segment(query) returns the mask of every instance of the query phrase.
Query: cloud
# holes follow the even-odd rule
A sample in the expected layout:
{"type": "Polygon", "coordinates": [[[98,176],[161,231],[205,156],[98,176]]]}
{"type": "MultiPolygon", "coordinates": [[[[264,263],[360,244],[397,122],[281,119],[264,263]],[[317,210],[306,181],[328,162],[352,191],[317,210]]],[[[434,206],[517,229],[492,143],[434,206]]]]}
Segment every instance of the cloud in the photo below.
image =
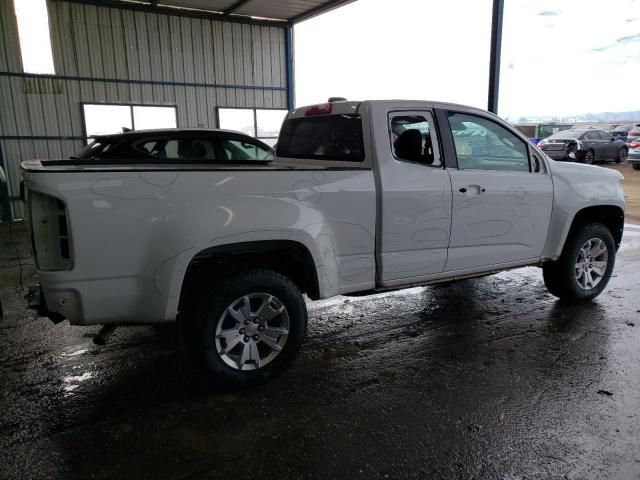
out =
{"type": "Polygon", "coordinates": [[[616,41],[619,44],[625,44],[633,42],[640,41],[640,34],[635,34],[637,35],[626,36],[618,38],[616,41]]]}
{"type": "Polygon", "coordinates": [[[640,17],[636,17],[634,18],[629,18],[625,19],[625,22],[630,23],[640,21],[640,17]]]}
{"type": "Polygon", "coordinates": [[[595,47],[589,50],[592,52],[602,52],[613,48],[618,46],[640,41],[640,34],[635,34],[637,35],[626,36],[618,38],[615,43],[599,47],[595,47]]]}
{"type": "Polygon", "coordinates": [[[537,14],[539,16],[557,16],[561,14],[563,12],[560,10],[544,10],[546,11],[542,11],[537,14]]]}

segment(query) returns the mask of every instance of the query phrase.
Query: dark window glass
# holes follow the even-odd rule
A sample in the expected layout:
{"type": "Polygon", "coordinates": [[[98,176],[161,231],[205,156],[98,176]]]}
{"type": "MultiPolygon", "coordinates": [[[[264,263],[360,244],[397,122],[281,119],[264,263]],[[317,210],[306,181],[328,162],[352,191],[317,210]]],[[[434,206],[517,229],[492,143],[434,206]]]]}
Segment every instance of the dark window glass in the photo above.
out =
{"type": "Polygon", "coordinates": [[[390,128],[390,135],[392,151],[396,158],[423,163],[427,165],[440,167],[441,163],[440,159],[436,152],[434,144],[436,140],[431,118],[427,118],[422,115],[395,115],[391,117],[390,128]]]}
{"type": "Polygon", "coordinates": [[[519,171],[529,171],[528,149],[526,144],[512,132],[488,119],[473,115],[457,113],[450,113],[449,118],[458,160],[459,169],[519,171]]]}
{"type": "Polygon", "coordinates": [[[168,159],[195,162],[203,162],[216,160],[215,144],[212,140],[204,138],[162,138],[145,140],[136,144],[136,148],[151,157],[161,159],[168,159]]]}
{"type": "Polygon", "coordinates": [[[548,140],[563,139],[570,139],[579,138],[584,132],[580,130],[564,130],[555,133],[547,138],[548,140]]]}
{"type": "Polygon", "coordinates": [[[331,115],[289,119],[285,121],[281,130],[277,145],[277,155],[281,157],[360,162],[364,160],[361,119],[359,115],[351,114],[349,115],[331,115]]]}

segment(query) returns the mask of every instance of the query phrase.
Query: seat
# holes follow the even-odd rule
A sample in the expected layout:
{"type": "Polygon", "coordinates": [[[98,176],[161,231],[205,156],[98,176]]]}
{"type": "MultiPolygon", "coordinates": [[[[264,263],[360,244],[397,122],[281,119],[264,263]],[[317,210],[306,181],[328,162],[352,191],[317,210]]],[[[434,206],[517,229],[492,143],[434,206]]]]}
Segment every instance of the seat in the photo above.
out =
{"type": "Polygon", "coordinates": [[[401,133],[394,143],[394,148],[396,156],[405,160],[414,161],[422,161],[422,133],[417,129],[408,129],[401,133]]]}

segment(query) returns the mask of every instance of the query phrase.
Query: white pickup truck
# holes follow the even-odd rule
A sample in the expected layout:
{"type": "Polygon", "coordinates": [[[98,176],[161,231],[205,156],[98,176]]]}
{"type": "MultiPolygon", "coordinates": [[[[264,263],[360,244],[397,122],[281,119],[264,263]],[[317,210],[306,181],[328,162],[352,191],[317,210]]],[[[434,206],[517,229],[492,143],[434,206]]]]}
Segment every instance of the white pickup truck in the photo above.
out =
{"type": "Polygon", "coordinates": [[[40,284],[40,310],[56,322],[67,318],[73,325],[122,325],[179,321],[188,351],[209,373],[225,382],[251,384],[266,381],[291,363],[299,351],[306,329],[307,315],[303,293],[313,300],[339,295],[388,290],[478,276],[530,265],[540,266],[549,292],[566,300],[590,300],[602,292],[610,277],[623,231],[625,201],[619,173],[606,168],[554,162],[502,119],[479,109],[445,103],[414,101],[341,101],[295,109],[285,117],[273,162],[246,160],[240,162],[175,160],[155,144],[128,162],[66,160],[24,162],[22,168],[28,195],[31,231],[40,284]]]}

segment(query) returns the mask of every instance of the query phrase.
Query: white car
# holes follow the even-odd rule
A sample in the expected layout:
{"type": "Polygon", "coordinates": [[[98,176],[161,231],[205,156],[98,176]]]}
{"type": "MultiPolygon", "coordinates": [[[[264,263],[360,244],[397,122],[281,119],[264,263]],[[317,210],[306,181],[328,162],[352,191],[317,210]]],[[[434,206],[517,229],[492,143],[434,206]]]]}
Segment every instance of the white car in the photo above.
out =
{"type": "Polygon", "coordinates": [[[231,158],[194,163],[155,155],[115,164],[107,159],[24,162],[22,168],[28,194],[31,230],[40,283],[39,310],[57,322],[65,318],[75,325],[122,325],[179,321],[191,356],[215,377],[230,383],[254,384],[268,380],[288,366],[298,353],[306,331],[307,315],[303,292],[311,299],[402,288],[472,277],[530,265],[540,266],[549,292],[566,300],[589,300],[601,293],[609,280],[623,232],[625,200],[618,171],[552,161],[505,121],[485,111],[458,105],[417,101],[341,101],[295,109],[284,120],[274,162],[238,162],[231,158]]]}

